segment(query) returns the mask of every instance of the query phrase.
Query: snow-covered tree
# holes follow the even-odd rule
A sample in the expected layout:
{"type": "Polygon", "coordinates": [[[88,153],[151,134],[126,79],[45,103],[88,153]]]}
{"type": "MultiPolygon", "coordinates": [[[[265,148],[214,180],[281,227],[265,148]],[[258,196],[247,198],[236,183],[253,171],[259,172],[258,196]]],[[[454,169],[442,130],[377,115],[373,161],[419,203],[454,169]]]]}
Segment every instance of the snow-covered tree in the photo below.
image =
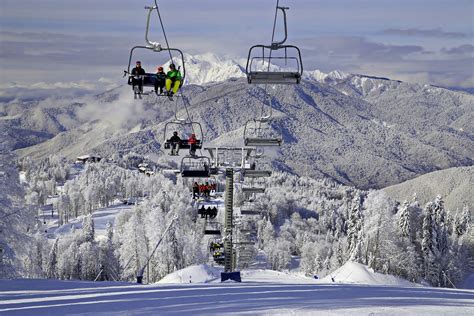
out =
{"type": "Polygon", "coordinates": [[[20,276],[23,272],[24,257],[28,254],[28,245],[31,241],[30,235],[35,225],[35,208],[24,204],[24,191],[19,181],[19,175],[14,162],[14,156],[11,152],[10,146],[6,142],[1,142],[0,145],[0,241],[0,278],[12,278],[20,276]]]}
{"type": "Polygon", "coordinates": [[[83,237],[85,242],[93,242],[95,238],[95,229],[94,222],[92,216],[93,215],[86,215],[83,220],[82,227],[83,237]]]}
{"type": "Polygon", "coordinates": [[[58,256],[58,248],[59,238],[56,238],[51,248],[46,264],[46,276],[49,278],[57,278],[57,274],[58,256]]]}

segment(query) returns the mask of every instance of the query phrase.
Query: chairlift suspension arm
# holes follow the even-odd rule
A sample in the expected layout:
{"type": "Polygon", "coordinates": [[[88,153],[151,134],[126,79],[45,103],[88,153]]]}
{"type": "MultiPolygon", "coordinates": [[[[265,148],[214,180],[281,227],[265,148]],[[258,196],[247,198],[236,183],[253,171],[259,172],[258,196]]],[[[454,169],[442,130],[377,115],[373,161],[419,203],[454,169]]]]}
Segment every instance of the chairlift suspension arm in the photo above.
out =
{"type": "Polygon", "coordinates": [[[148,37],[149,31],[150,22],[151,14],[153,10],[157,9],[158,8],[154,6],[152,7],[147,6],[144,8],[148,10],[146,28],[145,37],[145,41],[151,46],[159,50],[161,50],[161,48],[157,42],[151,42],[148,37]]]}

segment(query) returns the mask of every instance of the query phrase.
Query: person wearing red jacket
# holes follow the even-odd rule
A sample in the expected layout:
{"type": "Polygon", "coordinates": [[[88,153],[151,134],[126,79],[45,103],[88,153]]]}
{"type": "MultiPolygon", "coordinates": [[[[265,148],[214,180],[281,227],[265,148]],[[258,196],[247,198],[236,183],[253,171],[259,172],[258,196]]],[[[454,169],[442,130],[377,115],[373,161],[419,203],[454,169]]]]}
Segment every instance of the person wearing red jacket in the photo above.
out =
{"type": "Polygon", "coordinates": [[[211,188],[208,182],[205,182],[207,183],[203,186],[205,187],[204,195],[206,198],[210,198],[210,194],[211,188]]]}
{"type": "Polygon", "coordinates": [[[196,155],[196,151],[197,143],[198,142],[195,134],[194,133],[189,137],[188,142],[189,146],[190,144],[190,150],[189,152],[191,156],[195,156],[196,155]]]}

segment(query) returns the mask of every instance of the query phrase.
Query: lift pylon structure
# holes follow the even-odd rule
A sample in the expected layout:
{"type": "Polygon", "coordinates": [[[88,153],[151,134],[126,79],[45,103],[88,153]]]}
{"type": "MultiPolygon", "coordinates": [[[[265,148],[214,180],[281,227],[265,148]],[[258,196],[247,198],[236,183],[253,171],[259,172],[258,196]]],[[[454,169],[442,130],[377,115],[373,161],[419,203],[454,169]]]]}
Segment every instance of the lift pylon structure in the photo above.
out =
{"type": "Polygon", "coordinates": [[[233,247],[233,202],[234,172],[234,168],[226,168],[225,172],[226,178],[225,206],[225,215],[224,238],[224,252],[225,256],[224,263],[224,272],[221,273],[221,281],[232,280],[239,282],[241,281],[240,271],[234,271],[235,267],[235,253],[233,247]]]}

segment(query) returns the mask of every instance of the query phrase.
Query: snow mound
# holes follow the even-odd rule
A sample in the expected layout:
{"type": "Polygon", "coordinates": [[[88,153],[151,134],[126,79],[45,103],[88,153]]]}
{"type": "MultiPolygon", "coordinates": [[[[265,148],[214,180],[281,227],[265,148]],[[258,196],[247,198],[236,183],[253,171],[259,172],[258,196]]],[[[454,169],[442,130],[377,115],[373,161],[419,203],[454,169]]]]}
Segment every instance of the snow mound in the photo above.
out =
{"type": "Polygon", "coordinates": [[[220,281],[220,274],[222,270],[220,269],[203,264],[199,265],[193,265],[169,274],[156,283],[163,284],[170,284],[183,283],[187,284],[192,283],[207,283],[219,279],[220,281]]]}
{"type": "Polygon", "coordinates": [[[417,286],[417,285],[401,278],[396,277],[391,275],[387,275],[375,272],[370,268],[364,265],[354,262],[348,261],[341,267],[332,273],[325,277],[318,282],[327,283],[353,283],[357,284],[380,285],[410,286],[417,286]],[[332,277],[334,280],[333,282],[332,277]]]}

